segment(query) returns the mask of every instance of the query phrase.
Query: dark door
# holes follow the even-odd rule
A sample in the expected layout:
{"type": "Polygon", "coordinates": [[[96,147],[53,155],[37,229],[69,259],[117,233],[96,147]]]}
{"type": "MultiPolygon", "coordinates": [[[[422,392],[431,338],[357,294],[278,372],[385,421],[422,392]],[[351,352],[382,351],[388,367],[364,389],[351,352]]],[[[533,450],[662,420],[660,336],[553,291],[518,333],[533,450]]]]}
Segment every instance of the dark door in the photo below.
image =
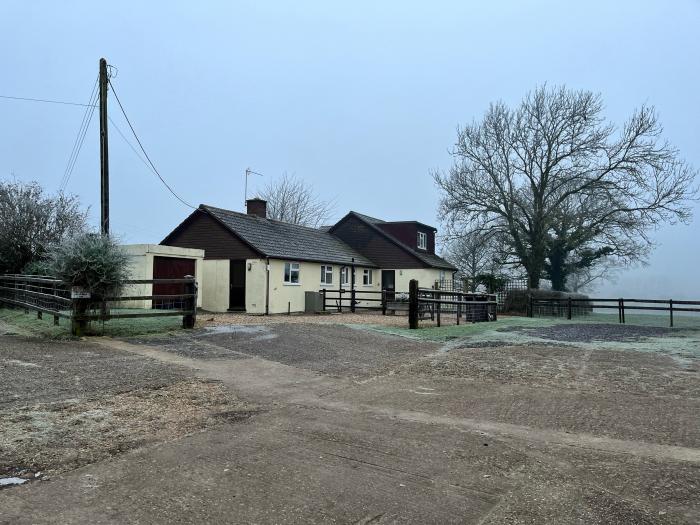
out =
{"type": "MultiPolygon", "coordinates": [[[[153,279],[182,279],[186,275],[195,275],[195,267],[196,261],[192,259],[169,257],[155,256],[153,263],[153,279]]],[[[184,293],[184,285],[181,283],[173,283],[165,284],[162,283],[153,285],[153,295],[175,295],[184,293]]],[[[163,299],[153,300],[152,307],[156,309],[181,309],[183,305],[182,297],[177,299],[163,299]]]]}
{"type": "Polygon", "coordinates": [[[386,295],[387,297],[387,301],[394,301],[395,285],[395,270],[382,270],[381,279],[381,285],[382,289],[387,291],[386,295]]]}
{"type": "Polygon", "coordinates": [[[246,270],[246,260],[230,260],[230,289],[229,310],[245,310],[246,304],[245,300],[246,270]]]}

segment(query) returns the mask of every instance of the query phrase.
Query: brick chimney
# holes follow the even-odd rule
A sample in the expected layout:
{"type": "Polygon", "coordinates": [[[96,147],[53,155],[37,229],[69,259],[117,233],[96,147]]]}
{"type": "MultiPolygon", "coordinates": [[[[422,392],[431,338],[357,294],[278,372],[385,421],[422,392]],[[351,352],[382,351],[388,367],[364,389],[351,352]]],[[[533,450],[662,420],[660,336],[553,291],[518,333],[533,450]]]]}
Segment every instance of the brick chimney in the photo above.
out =
{"type": "Polygon", "coordinates": [[[254,198],[246,201],[247,214],[257,216],[262,218],[266,218],[266,209],[267,203],[264,199],[254,198]]]}

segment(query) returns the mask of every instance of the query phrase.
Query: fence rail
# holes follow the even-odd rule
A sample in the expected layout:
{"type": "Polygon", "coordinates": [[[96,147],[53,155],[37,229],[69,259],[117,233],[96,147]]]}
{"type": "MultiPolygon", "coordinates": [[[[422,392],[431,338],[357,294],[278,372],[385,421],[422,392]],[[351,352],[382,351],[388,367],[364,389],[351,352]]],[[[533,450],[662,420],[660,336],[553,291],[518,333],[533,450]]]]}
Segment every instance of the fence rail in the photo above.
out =
{"type": "Polygon", "coordinates": [[[196,319],[197,287],[194,277],[188,276],[177,279],[151,279],[129,280],[125,282],[125,289],[135,286],[182,285],[183,292],[178,294],[145,294],[140,291],[135,294],[104,297],[84,297],[78,294],[73,294],[70,287],[60,280],[39,276],[10,274],[12,275],[0,275],[0,305],[22,308],[27,312],[31,310],[36,311],[38,319],[45,313],[52,315],[57,326],[61,317],[71,319],[71,332],[75,335],[82,335],[88,322],[147,317],[183,316],[183,328],[193,328],[196,319]],[[113,310],[111,307],[127,301],[153,301],[149,307],[140,312],[113,310]],[[163,311],[162,307],[172,307],[163,311]]]}
{"type": "Polygon", "coordinates": [[[409,327],[413,329],[418,328],[419,320],[425,319],[429,316],[440,328],[443,315],[454,315],[458,326],[462,320],[468,322],[497,321],[497,309],[498,305],[495,294],[476,293],[423,288],[418,288],[418,281],[411,280],[409,284],[409,327]]]}
{"type": "Polygon", "coordinates": [[[322,297],[322,307],[324,311],[333,309],[341,312],[344,307],[354,312],[358,309],[362,309],[381,310],[384,315],[386,314],[388,293],[387,290],[376,290],[338,289],[329,289],[326,288],[319,290],[322,297]],[[375,303],[368,305],[362,303],[375,303]]]}
{"type": "Polygon", "coordinates": [[[584,315],[592,313],[594,309],[610,309],[618,311],[618,321],[623,325],[626,321],[626,311],[656,311],[669,312],[669,326],[674,327],[674,312],[691,312],[700,313],[700,301],[664,299],[610,298],[566,298],[536,299],[531,295],[529,295],[527,316],[533,317],[537,314],[566,317],[570,319],[577,315],[584,315]]]}

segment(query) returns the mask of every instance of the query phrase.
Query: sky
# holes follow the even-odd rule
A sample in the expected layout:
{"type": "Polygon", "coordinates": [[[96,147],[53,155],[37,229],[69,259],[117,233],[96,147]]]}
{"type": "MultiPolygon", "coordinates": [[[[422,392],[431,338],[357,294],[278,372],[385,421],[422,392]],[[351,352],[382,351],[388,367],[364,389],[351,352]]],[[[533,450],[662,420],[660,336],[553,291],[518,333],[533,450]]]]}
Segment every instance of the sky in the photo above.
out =
{"type": "MultiPolygon", "coordinates": [[[[504,1],[352,2],[123,1],[106,3],[3,0],[0,4],[0,95],[88,103],[102,56],[116,69],[113,85],[148,154],[164,178],[185,201],[244,211],[244,172],[248,166],[264,176],[251,176],[249,194],[286,172],[306,180],[324,198],[335,199],[337,219],[351,209],[388,220],[416,220],[440,227],[439,194],[429,173],[450,167],[457,126],[480,118],[493,100],[516,105],[528,91],[543,83],[601,92],[606,105],[605,116],[619,125],[643,102],[656,106],[666,137],[689,162],[700,168],[700,67],[700,0],[551,2],[504,1]]],[[[0,99],[0,178],[39,182],[50,192],[59,189],[84,112],[83,107],[0,99]]],[[[126,243],[157,243],[192,211],[174,198],[111,126],[109,131],[111,230],[126,243]]],[[[700,299],[697,265],[700,260],[700,204],[694,203],[695,219],[690,225],[665,226],[652,233],[657,246],[647,265],[627,268],[613,281],[598,284],[599,295],[700,299]]],[[[66,188],[91,208],[91,222],[99,223],[99,127],[95,113],[66,188]]],[[[110,92],[109,113],[118,128],[134,142],[110,92]]]]}

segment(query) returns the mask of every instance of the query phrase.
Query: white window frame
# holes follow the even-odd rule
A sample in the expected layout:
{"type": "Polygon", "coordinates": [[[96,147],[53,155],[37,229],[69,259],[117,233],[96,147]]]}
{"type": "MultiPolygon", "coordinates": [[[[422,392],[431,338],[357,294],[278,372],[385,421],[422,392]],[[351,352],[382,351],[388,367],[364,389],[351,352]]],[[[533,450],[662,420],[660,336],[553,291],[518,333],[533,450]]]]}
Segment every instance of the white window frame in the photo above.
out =
{"type": "Polygon", "coordinates": [[[341,267],[340,272],[340,285],[341,287],[345,286],[350,285],[350,267],[344,266],[346,267],[341,267]]]}
{"type": "Polygon", "coordinates": [[[285,285],[292,286],[297,286],[301,285],[300,278],[300,262],[284,262],[284,270],[283,281],[285,285]],[[293,282],[292,275],[296,271],[297,278],[296,282],[293,282]]]}
{"type": "Polygon", "coordinates": [[[372,286],[373,284],[373,270],[369,269],[364,269],[363,272],[363,286],[372,286]]]}
{"type": "Polygon", "coordinates": [[[333,265],[321,265],[321,281],[320,281],[322,285],[333,285],[333,265]]]}
{"type": "Polygon", "coordinates": [[[418,249],[428,250],[427,249],[427,234],[424,232],[420,232],[420,230],[417,234],[417,245],[418,249]]]}

